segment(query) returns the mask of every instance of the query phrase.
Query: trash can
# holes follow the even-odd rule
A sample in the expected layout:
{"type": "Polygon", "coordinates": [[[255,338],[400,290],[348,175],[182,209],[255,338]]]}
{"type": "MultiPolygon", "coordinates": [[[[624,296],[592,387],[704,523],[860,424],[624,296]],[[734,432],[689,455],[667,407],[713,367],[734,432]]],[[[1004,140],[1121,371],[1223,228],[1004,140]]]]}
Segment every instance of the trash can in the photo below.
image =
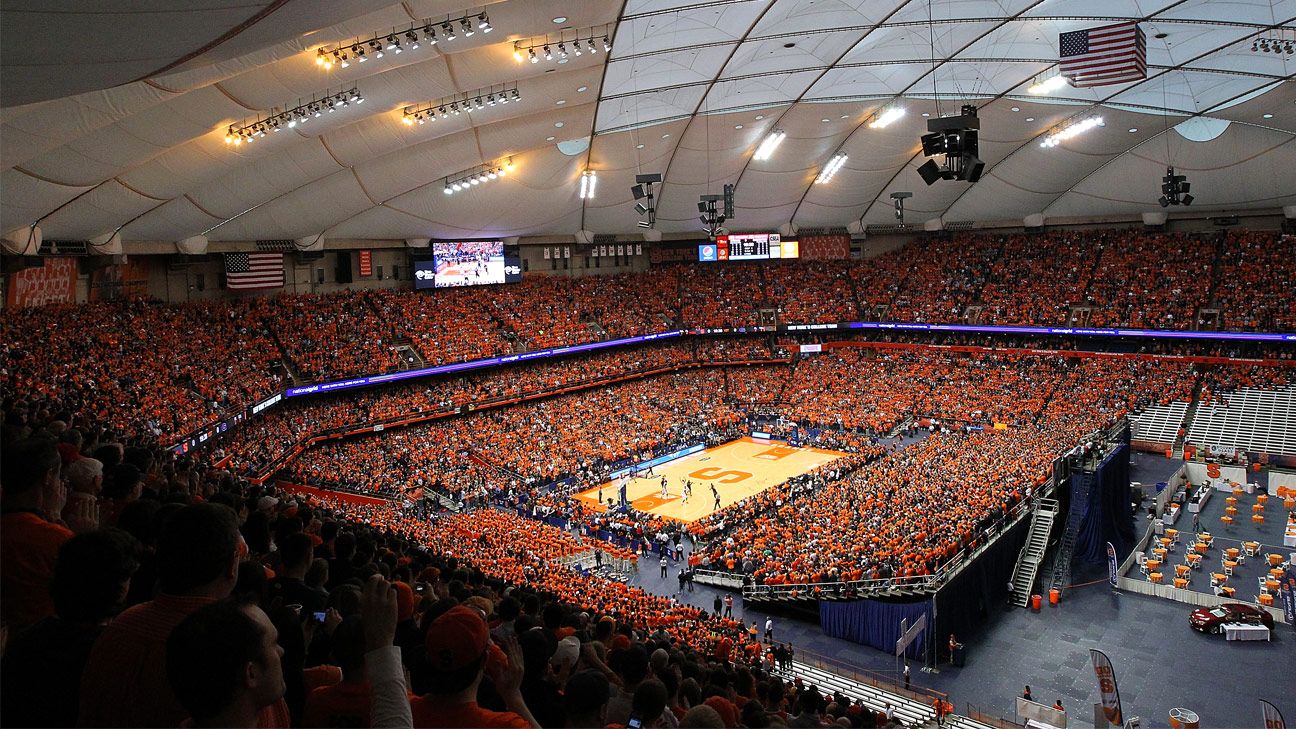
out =
{"type": "Polygon", "coordinates": [[[1049,591],[1049,602],[1051,606],[1058,606],[1060,599],[1060,590],[1056,588],[1051,588],[1049,591]]]}
{"type": "Polygon", "coordinates": [[[1042,596],[1039,594],[1034,594],[1031,598],[1031,606],[1033,610],[1038,611],[1041,609],[1042,603],[1042,596]]]}

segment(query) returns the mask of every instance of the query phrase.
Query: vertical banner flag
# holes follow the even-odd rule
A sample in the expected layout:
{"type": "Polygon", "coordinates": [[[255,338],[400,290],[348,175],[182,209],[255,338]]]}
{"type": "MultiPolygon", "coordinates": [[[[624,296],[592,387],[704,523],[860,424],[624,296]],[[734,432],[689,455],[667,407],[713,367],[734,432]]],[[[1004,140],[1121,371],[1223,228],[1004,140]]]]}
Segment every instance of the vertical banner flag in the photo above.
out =
{"type": "Polygon", "coordinates": [[[1103,712],[1109,722],[1114,726],[1121,726],[1123,721],[1118,689],[1113,669],[1107,656],[1102,651],[1090,649],[1091,659],[1098,681],[1102,703],[1103,712]]]}
{"type": "Polygon", "coordinates": [[[1286,622],[1290,625],[1296,626],[1296,564],[1289,564],[1284,573],[1280,589],[1280,594],[1286,622]]]}
{"type": "Polygon", "coordinates": [[[359,275],[362,277],[367,277],[372,275],[372,251],[368,250],[361,250],[359,253],[359,275]]]}
{"type": "Polygon", "coordinates": [[[1267,701],[1261,699],[1263,713],[1264,729],[1285,729],[1285,724],[1283,716],[1278,709],[1274,705],[1267,701]]]}
{"type": "Polygon", "coordinates": [[[254,252],[256,253],[237,253],[225,254],[226,287],[231,290],[247,290],[282,287],[284,283],[284,262],[282,253],[254,252]]]}
{"type": "Polygon", "coordinates": [[[58,303],[70,303],[74,301],[77,275],[77,259],[68,257],[46,257],[41,267],[20,269],[9,277],[7,296],[7,306],[11,308],[20,308],[58,303]]]}
{"type": "Polygon", "coordinates": [[[543,248],[543,259],[547,260],[551,260],[551,249],[547,246],[543,248]]]}
{"type": "Polygon", "coordinates": [[[1135,21],[1063,33],[1059,37],[1060,60],[1059,71],[1073,87],[1082,88],[1124,83],[1147,78],[1146,53],[1146,41],[1143,31],[1135,21]]]}
{"type": "Polygon", "coordinates": [[[563,259],[570,259],[570,246],[563,246],[563,259]]]}
{"type": "Polygon", "coordinates": [[[642,244],[636,243],[634,247],[635,249],[635,255],[638,256],[642,255],[642,244]]]}
{"type": "Polygon", "coordinates": [[[1116,551],[1112,543],[1107,542],[1106,547],[1109,575],[1109,584],[1115,589],[1118,585],[1118,575],[1117,556],[1116,551]]]}

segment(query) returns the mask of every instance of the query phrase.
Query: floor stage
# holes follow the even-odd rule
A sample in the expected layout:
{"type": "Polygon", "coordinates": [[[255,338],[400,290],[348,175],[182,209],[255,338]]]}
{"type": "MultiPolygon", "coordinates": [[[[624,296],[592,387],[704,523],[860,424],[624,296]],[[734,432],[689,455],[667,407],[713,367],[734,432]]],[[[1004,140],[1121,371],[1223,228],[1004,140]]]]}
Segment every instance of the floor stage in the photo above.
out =
{"type": "MultiPolygon", "coordinates": [[[[806,447],[791,447],[779,441],[766,441],[743,438],[718,447],[705,450],[653,467],[653,476],[631,477],[626,486],[627,498],[636,510],[683,522],[693,522],[715,512],[715,500],[711,490],[713,484],[720,495],[721,509],[845,455],[838,452],[806,447]],[[692,493],[686,504],[681,497],[685,480],[692,481],[692,493]],[[667,498],[661,498],[661,477],[667,478],[667,498]]],[[[617,482],[608,482],[599,487],[575,495],[590,507],[598,504],[602,492],[602,505],[605,509],[608,499],[619,500],[617,482]]]]}

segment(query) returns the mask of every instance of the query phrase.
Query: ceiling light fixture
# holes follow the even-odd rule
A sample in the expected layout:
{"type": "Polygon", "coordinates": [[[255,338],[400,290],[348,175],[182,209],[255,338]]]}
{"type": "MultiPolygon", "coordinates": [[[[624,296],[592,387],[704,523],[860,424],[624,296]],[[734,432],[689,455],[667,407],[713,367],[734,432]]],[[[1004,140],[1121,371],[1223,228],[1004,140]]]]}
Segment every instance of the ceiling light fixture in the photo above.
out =
{"type": "Polygon", "coordinates": [[[321,108],[326,107],[331,113],[337,106],[345,106],[352,102],[360,104],[364,99],[355,86],[348,90],[335,93],[326,91],[322,97],[313,96],[309,102],[303,102],[300,98],[296,106],[280,111],[276,111],[272,109],[272,113],[264,118],[258,117],[254,122],[228,125],[225,137],[225,144],[237,146],[259,137],[264,137],[267,131],[276,132],[283,128],[295,128],[321,116],[321,108]]]}
{"type": "Polygon", "coordinates": [[[376,59],[384,57],[386,50],[398,55],[404,50],[416,50],[420,47],[419,38],[421,32],[428,45],[434,45],[439,41],[435,28],[440,27],[446,40],[455,40],[457,36],[453,26],[458,25],[465,37],[473,35],[476,29],[488,34],[494,29],[485,11],[473,12],[466,11],[445,16],[444,20],[427,19],[404,27],[396,27],[386,31],[380,31],[342,44],[317,48],[315,60],[316,65],[330,71],[334,66],[349,67],[350,61],[365,62],[371,57],[376,59]],[[342,50],[349,47],[349,56],[342,50]]]}
{"type": "Polygon", "coordinates": [[[445,180],[443,191],[448,195],[506,176],[508,172],[512,170],[514,164],[511,156],[500,161],[479,165],[449,176],[445,180]]]}
{"type": "Polygon", "coordinates": [[[849,157],[844,152],[837,152],[829,161],[821,171],[815,180],[815,184],[825,184],[829,182],[841,168],[849,157]]]}
{"type": "Polygon", "coordinates": [[[520,62],[523,51],[534,64],[542,55],[545,60],[553,60],[557,57],[559,63],[568,62],[572,55],[579,57],[585,54],[596,55],[598,51],[597,39],[601,34],[603,51],[611,51],[610,35],[612,31],[611,24],[586,28],[576,29],[566,28],[555,33],[523,39],[514,42],[514,59],[520,62]],[[555,45],[557,49],[557,54],[552,50],[555,45]]]}
{"type": "Polygon", "coordinates": [[[869,128],[877,129],[884,128],[905,115],[905,108],[896,106],[889,108],[876,115],[874,119],[868,124],[869,128]]]}
{"type": "Polygon", "coordinates": [[[475,90],[456,94],[431,101],[405,107],[403,111],[403,123],[411,126],[414,122],[423,123],[419,117],[434,121],[438,115],[443,119],[451,115],[460,115],[462,111],[480,110],[500,104],[507,104],[510,99],[517,100],[521,98],[515,82],[512,86],[506,85],[496,85],[475,90]]]}
{"type": "Polygon", "coordinates": [[[753,157],[754,160],[763,161],[770,159],[778,147],[786,137],[786,132],[778,129],[775,129],[763,140],[757,149],[753,157]]]}
{"type": "Polygon", "coordinates": [[[1104,121],[1102,117],[1089,117],[1050,134],[1039,144],[1041,148],[1053,148],[1065,141],[1096,127],[1104,126],[1104,121]]]}
{"type": "Polygon", "coordinates": [[[1056,75],[1040,81],[1038,81],[1028,88],[1027,93],[1034,95],[1044,95],[1060,89],[1067,85],[1068,81],[1063,75],[1056,75]]]}
{"type": "Polygon", "coordinates": [[[595,171],[591,170],[587,170],[581,175],[579,195],[580,199],[594,199],[597,183],[597,175],[595,171]]]}

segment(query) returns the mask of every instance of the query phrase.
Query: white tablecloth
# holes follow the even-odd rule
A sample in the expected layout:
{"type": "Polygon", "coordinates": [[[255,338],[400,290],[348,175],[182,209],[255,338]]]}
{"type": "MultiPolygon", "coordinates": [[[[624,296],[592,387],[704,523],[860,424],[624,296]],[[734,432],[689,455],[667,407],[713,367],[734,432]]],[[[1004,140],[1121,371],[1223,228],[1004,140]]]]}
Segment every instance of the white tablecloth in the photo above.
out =
{"type": "Polygon", "coordinates": [[[1262,625],[1232,624],[1225,624],[1223,627],[1227,641],[1266,641],[1270,640],[1270,630],[1266,627],[1262,625]]]}
{"type": "Polygon", "coordinates": [[[1283,545],[1290,547],[1296,547],[1296,527],[1289,526],[1285,531],[1283,545]]]}
{"type": "Polygon", "coordinates": [[[1162,516],[1162,521],[1165,526],[1173,526],[1176,522],[1180,515],[1181,510],[1178,504],[1170,504],[1167,507],[1162,516]]]}
{"type": "MultiPolygon", "coordinates": [[[[1189,503],[1187,507],[1189,512],[1198,513],[1209,500],[1213,490],[1208,488],[1199,490],[1200,500],[1195,503],[1189,503]]],[[[1231,488],[1227,492],[1231,494],[1231,488]]]]}

